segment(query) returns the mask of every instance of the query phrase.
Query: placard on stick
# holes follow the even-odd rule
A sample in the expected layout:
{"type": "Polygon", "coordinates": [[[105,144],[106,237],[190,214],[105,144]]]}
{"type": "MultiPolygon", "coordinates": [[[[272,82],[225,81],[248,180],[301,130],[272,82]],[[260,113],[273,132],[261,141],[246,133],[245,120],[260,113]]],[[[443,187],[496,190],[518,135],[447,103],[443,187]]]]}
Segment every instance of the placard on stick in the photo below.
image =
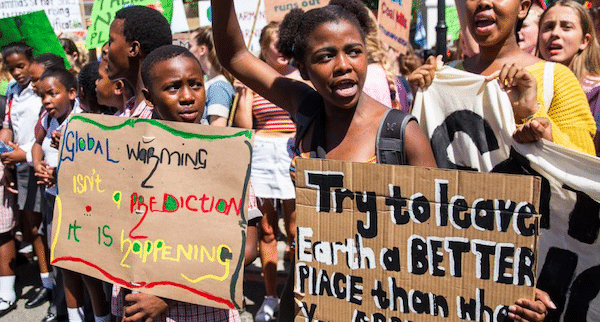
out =
{"type": "Polygon", "coordinates": [[[23,42],[32,47],[34,56],[46,53],[51,53],[62,57],[67,68],[72,68],[62,47],[58,38],[52,28],[45,12],[41,10],[21,15],[0,19],[0,48],[14,42],[23,42]]]}
{"type": "Polygon", "coordinates": [[[379,0],[378,21],[379,34],[382,40],[391,47],[400,52],[404,53],[409,42],[410,23],[411,19],[412,0],[379,0]]]}
{"type": "Polygon", "coordinates": [[[267,21],[282,21],[286,14],[294,8],[298,8],[304,10],[305,12],[312,9],[321,7],[326,6],[329,2],[329,0],[265,0],[265,8],[267,17],[267,21]]]}
{"type": "Polygon", "coordinates": [[[533,298],[534,294],[540,179],[536,177],[495,174],[310,159],[298,160],[296,177],[297,229],[295,280],[296,292],[303,294],[301,311],[296,321],[434,321],[472,320],[477,321],[499,321],[507,312],[507,308],[520,298],[533,298]]]}
{"type": "Polygon", "coordinates": [[[153,120],[133,119],[94,115],[76,115],[69,120],[64,131],[60,151],[59,176],[59,195],[56,200],[53,242],[51,246],[51,261],[53,265],[82,273],[141,292],[187,302],[222,308],[240,308],[242,301],[243,264],[247,207],[247,192],[250,170],[252,131],[153,120]]]}

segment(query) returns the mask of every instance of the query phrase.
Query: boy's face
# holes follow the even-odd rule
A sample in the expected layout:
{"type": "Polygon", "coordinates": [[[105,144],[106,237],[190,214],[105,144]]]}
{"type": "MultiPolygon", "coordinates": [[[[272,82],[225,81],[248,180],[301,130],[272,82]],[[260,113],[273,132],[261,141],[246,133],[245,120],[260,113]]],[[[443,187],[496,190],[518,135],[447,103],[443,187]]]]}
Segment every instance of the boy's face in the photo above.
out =
{"type": "Polygon", "coordinates": [[[158,113],[163,120],[193,123],[199,123],[203,114],[205,102],[205,90],[203,82],[203,74],[199,63],[194,59],[183,56],[179,56],[160,62],[154,65],[151,70],[152,81],[149,88],[144,90],[145,97],[158,113]]]}
{"type": "Polygon", "coordinates": [[[108,47],[107,53],[108,69],[107,69],[109,78],[113,79],[126,76],[130,67],[129,61],[129,57],[131,50],[131,43],[127,41],[124,32],[124,19],[115,19],[112,23],[110,27],[108,47]]]}

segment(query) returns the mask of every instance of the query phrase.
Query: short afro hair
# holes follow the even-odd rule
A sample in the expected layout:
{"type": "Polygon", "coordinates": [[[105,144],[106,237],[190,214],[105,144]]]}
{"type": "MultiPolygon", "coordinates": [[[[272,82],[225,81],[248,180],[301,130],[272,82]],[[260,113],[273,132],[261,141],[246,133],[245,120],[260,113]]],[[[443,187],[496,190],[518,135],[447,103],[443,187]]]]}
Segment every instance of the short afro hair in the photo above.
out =
{"type": "Polygon", "coordinates": [[[98,70],[99,70],[99,61],[92,61],[89,63],[84,65],[81,69],[78,76],[78,84],[81,89],[86,97],[90,99],[97,100],[95,91],[96,87],[95,83],[100,77],[98,70]]]}
{"type": "Polygon", "coordinates": [[[77,90],[77,81],[75,76],[69,71],[63,68],[49,68],[44,71],[40,78],[40,82],[46,78],[52,77],[57,79],[68,91],[72,89],[77,90]]]}
{"type": "Polygon", "coordinates": [[[170,26],[167,20],[157,10],[143,6],[128,6],[117,11],[115,18],[124,20],[124,35],[127,41],[138,41],[141,46],[142,56],[146,56],[155,49],[161,46],[171,44],[172,42],[172,36],[170,26]]]}
{"type": "Polygon", "coordinates": [[[1,51],[3,59],[5,59],[9,56],[15,54],[20,54],[25,56],[29,61],[33,61],[33,48],[28,45],[22,42],[14,42],[2,47],[1,51]]]}
{"type": "Polygon", "coordinates": [[[327,6],[310,10],[305,12],[301,9],[292,9],[284,18],[279,28],[279,40],[277,46],[279,52],[286,57],[293,57],[296,61],[303,62],[306,52],[307,44],[306,40],[315,28],[324,23],[331,22],[347,21],[353,24],[359,31],[364,41],[367,34],[376,28],[369,16],[367,7],[360,0],[331,0],[327,6]]]}
{"type": "Polygon", "coordinates": [[[66,69],[65,63],[63,58],[57,55],[50,53],[45,53],[39,55],[35,57],[33,61],[38,64],[44,65],[46,69],[51,68],[59,68],[66,69]]]}
{"type": "Polygon", "coordinates": [[[198,60],[187,48],[175,45],[166,45],[158,48],[151,52],[144,60],[141,70],[141,74],[143,82],[145,86],[148,90],[151,90],[152,82],[153,77],[152,72],[153,67],[158,63],[180,56],[183,56],[192,59],[200,65],[198,60]]]}

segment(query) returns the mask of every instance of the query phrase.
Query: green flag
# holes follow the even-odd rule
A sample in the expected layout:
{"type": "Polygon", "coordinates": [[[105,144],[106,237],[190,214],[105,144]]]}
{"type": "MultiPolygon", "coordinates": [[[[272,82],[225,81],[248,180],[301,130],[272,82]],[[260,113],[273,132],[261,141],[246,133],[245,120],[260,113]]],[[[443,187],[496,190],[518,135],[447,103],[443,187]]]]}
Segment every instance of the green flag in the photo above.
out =
{"type": "Polygon", "coordinates": [[[0,19],[0,48],[14,42],[23,42],[32,47],[34,56],[45,53],[51,53],[63,57],[67,68],[71,67],[67,59],[64,51],[46,15],[45,11],[37,11],[18,16],[0,19]]]}
{"type": "Polygon", "coordinates": [[[171,23],[173,8],[173,0],[94,0],[91,16],[92,24],[88,27],[87,31],[86,46],[88,49],[102,47],[107,41],[108,43],[110,25],[114,19],[116,12],[125,6],[138,5],[147,6],[162,12],[163,16],[171,23]]]}

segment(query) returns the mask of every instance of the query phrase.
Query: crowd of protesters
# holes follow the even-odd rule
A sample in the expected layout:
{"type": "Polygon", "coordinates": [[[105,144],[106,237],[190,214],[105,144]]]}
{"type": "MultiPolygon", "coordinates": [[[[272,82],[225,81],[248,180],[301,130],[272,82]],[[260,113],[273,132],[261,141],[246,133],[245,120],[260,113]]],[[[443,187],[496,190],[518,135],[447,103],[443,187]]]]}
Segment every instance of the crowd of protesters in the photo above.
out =
{"type": "MultiPolygon", "coordinates": [[[[254,321],[292,321],[294,306],[290,293],[277,294],[277,261],[278,219],[282,216],[287,239],[286,260],[293,260],[295,232],[294,166],[297,158],[320,158],[371,163],[382,163],[375,153],[378,128],[391,109],[409,112],[415,92],[432,84],[442,57],[420,57],[412,47],[399,56],[378,38],[375,18],[359,0],[332,0],[328,6],[306,12],[293,9],[282,22],[270,22],[261,33],[259,58],[248,51],[237,23],[232,0],[213,1],[213,27],[202,27],[191,33],[189,49],[174,45],[168,21],[154,9],[136,5],[120,9],[110,27],[110,38],[98,60],[82,64],[83,55],[70,39],[60,39],[72,69],[67,71],[62,57],[51,54],[34,55],[27,43],[13,43],[2,48],[0,117],[4,120],[0,134],[2,188],[0,194],[0,317],[16,308],[15,282],[18,245],[31,245],[39,267],[41,285],[25,305],[26,310],[51,302],[43,322],[92,320],[83,307],[88,292],[94,321],[240,321],[239,312],[179,302],[129,290],[50,265],[48,248],[55,200],[60,133],[66,118],[76,113],[91,113],[256,129],[252,159],[250,213],[245,263],[250,263],[259,255],[267,294],[254,321]],[[301,125],[299,115],[310,116],[311,122],[301,125]]],[[[513,112],[518,129],[512,137],[519,143],[529,143],[544,139],[594,156],[599,152],[600,98],[600,49],[592,17],[582,5],[574,1],[560,0],[549,7],[526,0],[469,0],[463,9],[470,41],[465,41],[450,66],[498,80],[502,89],[512,92],[513,112]],[[553,93],[551,101],[544,101],[544,72],[547,62],[557,62],[553,69],[554,83],[568,84],[553,93]]],[[[407,114],[399,114],[407,118],[400,164],[437,168],[430,143],[414,119],[407,114]]],[[[554,305],[547,293],[537,290],[535,299],[521,299],[509,308],[509,318],[519,321],[542,321],[554,305]]]]}

